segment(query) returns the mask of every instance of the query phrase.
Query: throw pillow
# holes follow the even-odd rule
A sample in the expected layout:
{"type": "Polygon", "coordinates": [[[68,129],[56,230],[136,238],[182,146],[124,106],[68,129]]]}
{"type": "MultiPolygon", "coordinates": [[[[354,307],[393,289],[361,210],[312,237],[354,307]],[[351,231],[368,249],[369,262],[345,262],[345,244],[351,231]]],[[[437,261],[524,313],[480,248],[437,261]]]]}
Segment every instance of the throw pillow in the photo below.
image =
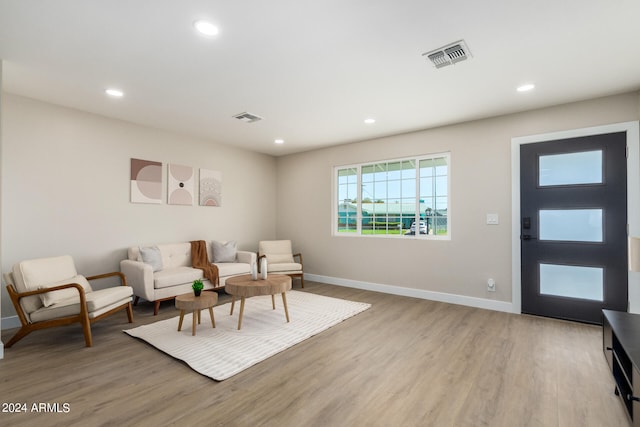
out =
{"type": "Polygon", "coordinates": [[[213,261],[215,263],[236,262],[237,252],[237,245],[235,241],[231,241],[224,243],[222,242],[212,241],[212,245],[213,261]]]}
{"type": "Polygon", "coordinates": [[[141,258],[144,263],[149,264],[152,268],[154,272],[162,270],[163,266],[161,253],[158,247],[154,246],[150,247],[140,247],[139,249],[141,258]]]}
{"type": "MultiPolygon", "coordinates": [[[[76,288],[69,288],[45,293],[40,295],[43,305],[47,307],[60,302],[60,301],[75,297],[79,299],[79,294],[76,288]]],[[[39,286],[38,289],[44,289],[71,283],[76,283],[82,286],[85,290],[85,292],[90,292],[93,290],[85,277],[81,275],[77,275],[77,276],[63,280],[39,286]]]]}

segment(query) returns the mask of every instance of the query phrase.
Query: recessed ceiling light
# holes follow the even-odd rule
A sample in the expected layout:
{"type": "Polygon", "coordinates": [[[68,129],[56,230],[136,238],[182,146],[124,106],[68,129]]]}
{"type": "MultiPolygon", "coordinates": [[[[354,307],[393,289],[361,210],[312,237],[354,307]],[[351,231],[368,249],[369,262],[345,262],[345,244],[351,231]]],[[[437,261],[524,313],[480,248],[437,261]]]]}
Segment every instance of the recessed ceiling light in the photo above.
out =
{"type": "Polygon", "coordinates": [[[364,123],[367,124],[372,124],[376,122],[376,120],[372,118],[368,118],[364,120],[364,123]]]}
{"type": "Polygon", "coordinates": [[[194,26],[201,34],[209,36],[213,36],[218,35],[219,31],[218,27],[207,21],[201,20],[194,22],[194,26]]]}
{"type": "Polygon", "coordinates": [[[535,85],[533,84],[525,84],[523,85],[518,87],[517,90],[519,92],[524,92],[529,91],[535,88],[535,85]]]}
{"type": "Polygon", "coordinates": [[[274,142],[276,144],[283,144],[284,142],[284,140],[282,139],[275,139],[274,142]]]}
{"type": "Polygon", "coordinates": [[[108,88],[110,89],[106,89],[105,92],[109,96],[118,98],[123,97],[124,93],[121,90],[113,88],[108,88]]]}

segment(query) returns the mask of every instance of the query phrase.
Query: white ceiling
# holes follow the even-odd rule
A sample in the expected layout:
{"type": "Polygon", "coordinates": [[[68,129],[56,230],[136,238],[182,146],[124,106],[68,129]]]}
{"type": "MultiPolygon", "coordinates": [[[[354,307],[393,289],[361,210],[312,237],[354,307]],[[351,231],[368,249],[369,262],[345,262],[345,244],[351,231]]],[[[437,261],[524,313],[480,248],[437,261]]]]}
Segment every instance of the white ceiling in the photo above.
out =
{"type": "Polygon", "coordinates": [[[4,91],[137,123],[198,136],[210,140],[277,156],[317,148],[640,89],[640,0],[446,0],[245,0],[241,1],[115,0],[0,0],[0,57],[4,62],[4,91]],[[437,70],[421,54],[464,38],[473,55],[472,59],[437,70]],[[207,19],[221,27],[218,36],[208,39],[196,33],[192,25],[197,19],[207,19]],[[265,118],[249,125],[231,117],[246,111],[265,118]],[[126,92],[120,100],[105,96],[104,89],[114,86],[126,92]],[[516,87],[526,82],[536,83],[535,91],[516,93],[516,87]],[[372,126],[362,123],[369,116],[378,120],[372,126]],[[272,143],[276,137],[286,140],[282,146],[272,143]]]}

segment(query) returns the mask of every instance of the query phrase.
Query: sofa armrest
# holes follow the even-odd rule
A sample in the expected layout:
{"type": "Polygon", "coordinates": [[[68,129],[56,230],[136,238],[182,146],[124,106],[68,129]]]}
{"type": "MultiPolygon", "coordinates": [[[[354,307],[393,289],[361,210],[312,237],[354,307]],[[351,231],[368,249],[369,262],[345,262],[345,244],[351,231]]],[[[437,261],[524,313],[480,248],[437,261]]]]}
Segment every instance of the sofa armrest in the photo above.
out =
{"type": "Polygon", "coordinates": [[[126,283],[133,288],[133,292],[135,296],[143,298],[148,301],[155,301],[154,284],[154,275],[152,267],[148,264],[139,261],[129,260],[122,260],[120,263],[120,269],[126,278],[126,283]]]}
{"type": "Polygon", "coordinates": [[[247,251],[237,251],[237,262],[242,263],[251,264],[256,262],[256,253],[247,251]]]}

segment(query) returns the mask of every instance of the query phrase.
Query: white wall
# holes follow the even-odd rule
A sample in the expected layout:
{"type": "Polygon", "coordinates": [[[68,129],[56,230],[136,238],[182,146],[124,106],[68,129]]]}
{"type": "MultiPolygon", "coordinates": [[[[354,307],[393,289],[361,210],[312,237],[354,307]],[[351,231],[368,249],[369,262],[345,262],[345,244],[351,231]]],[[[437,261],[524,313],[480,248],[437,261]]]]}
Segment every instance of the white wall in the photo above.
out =
{"type": "Polygon", "coordinates": [[[278,205],[277,234],[279,238],[290,238],[304,255],[305,271],[313,278],[333,283],[508,311],[512,311],[511,232],[511,141],[513,137],[636,120],[640,117],[637,92],[625,94],[394,136],[278,158],[278,205]],[[332,170],[333,166],[441,152],[451,151],[451,241],[426,241],[372,237],[332,236],[332,170]],[[486,225],[486,213],[499,213],[500,225],[486,225]],[[487,292],[487,278],[494,278],[497,284],[497,292],[487,292]]]}
{"type": "MultiPolygon", "coordinates": [[[[17,260],[66,253],[73,255],[81,273],[88,274],[116,270],[128,246],[197,239],[236,239],[242,249],[255,250],[259,239],[291,238],[295,249],[304,253],[305,269],[310,278],[351,286],[506,310],[511,308],[511,138],[640,119],[640,95],[636,92],[400,135],[287,156],[276,159],[192,137],[140,126],[3,93],[0,225],[2,271],[8,271],[17,260]],[[331,236],[332,167],[340,165],[438,152],[451,151],[452,204],[450,241],[425,241],[331,236]],[[129,178],[131,157],[163,162],[166,201],[166,164],[170,162],[223,171],[223,206],[219,208],[133,204],[129,202],[129,178]],[[485,223],[487,213],[499,213],[500,225],[490,226],[485,223]],[[497,292],[486,292],[486,281],[490,276],[497,281],[497,292]]],[[[1,313],[5,318],[15,314],[3,286],[1,313]]]]}
{"type": "MultiPolygon", "coordinates": [[[[212,143],[193,137],[140,126],[5,93],[2,98],[3,120],[1,227],[2,271],[6,272],[19,260],[64,254],[72,255],[80,272],[87,275],[119,269],[119,260],[126,258],[127,246],[186,241],[197,239],[236,240],[241,249],[256,251],[258,240],[275,238],[276,161],[273,157],[212,143]],[[178,206],[166,204],[166,163],[172,163],[221,171],[223,175],[222,207],[178,206]],[[163,162],[163,203],[159,205],[130,203],[130,158],[163,162]]],[[[2,314],[5,318],[16,314],[2,285],[2,314]]]]}
{"type": "MultiPolygon", "coordinates": [[[[3,144],[2,119],[2,112],[3,94],[2,90],[3,80],[3,62],[0,58],[0,225],[2,222],[2,208],[1,210],[2,202],[2,184],[3,180],[2,169],[2,163],[1,159],[3,158],[2,150],[3,144]]],[[[4,358],[4,344],[0,338],[0,359],[4,358]]],[[[2,248],[0,244],[0,266],[2,261],[2,248]]],[[[2,304],[0,304],[0,320],[2,317],[2,304]]],[[[0,241],[2,241],[2,231],[0,227],[0,241]]]]}

